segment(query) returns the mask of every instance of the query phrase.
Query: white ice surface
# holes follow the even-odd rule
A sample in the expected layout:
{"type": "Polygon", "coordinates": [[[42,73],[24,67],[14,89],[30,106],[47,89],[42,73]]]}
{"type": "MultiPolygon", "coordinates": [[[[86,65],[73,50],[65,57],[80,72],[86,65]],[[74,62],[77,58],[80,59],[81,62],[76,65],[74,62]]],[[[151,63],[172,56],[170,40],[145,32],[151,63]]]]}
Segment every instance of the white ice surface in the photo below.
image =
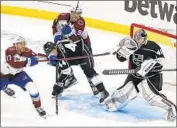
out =
{"type": "MultiPolygon", "coordinates": [[[[143,120],[137,118],[138,116],[133,117],[126,113],[119,117],[114,114],[104,113],[104,109],[98,103],[98,99],[92,97],[92,93],[88,83],[82,71],[78,66],[73,66],[74,72],[78,80],[78,84],[67,90],[62,94],[66,99],[59,101],[59,116],[50,116],[45,120],[39,117],[32,104],[29,96],[27,92],[23,92],[21,89],[16,86],[12,85],[11,87],[15,90],[16,94],[16,99],[11,98],[7,96],[1,91],[1,125],[4,126],[176,126],[176,122],[171,123],[160,119],[156,119],[152,120],[152,116],[143,120]],[[100,110],[94,114],[90,111],[95,111],[94,106],[90,105],[92,99],[97,108],[102,109],[101,112],[102,114],[99,115],[100,110]],[[84,109],[86,112],[79,110],[77,106],[87,108],[86,104],[90,110],[84,109]],[[90,99],[87,101],[82,101],[82,96],[87,99],[90,99]],[[76,97],[77,101],[73,101],[72,97],[76,97]],[[92,114],[87,114],[90,112],[92,114]]],[[[43,53],[42,47],[46,40],[52,40],[51,27],[52,23],[51,21],[47,21],[36,19],[21,17],[19,17],[1,14],[1,62],[4,60],[4,51],[7,47],[12,45],[10,40],[8,39],[9,35],[5,37],[2,33],[4,32],[17,34],[25,37],[31,40],[28,44],[28,46],[38,53],[43,53]]],[[[37,66],[25,69],[31,77],[35,82],[37,86],[41,96],[42,104],[48,113],[52,115],[55,113],[55,101],[51,97],[52,88],[55,81],[55,68],[50,66],[45,63],[39,63],[37,66]]],[[[95,68],[100,75],[107,89],[110,93],[118,87],[122,85],[127,75],[111,76],[105,76],[101,73],[104,69],[117,68],[127,68],[127,62],[121,63],[117,60],[115,56],[109,55],[110,56],[99,57],[95,58],[96,67],[95,68]]],[[[94,54],[99,53],[106,52],[113,48],[124,35],[119,35],[119,34],[96,30],[97,29],[88,28],[89,33],[91,38],[93,51],[94,54]]],[[[165,67],[170,68],[176,68],[176,49],[162,46],[167,60],[165,67]]],[[[176,86],[164,85],[163,93],[165,93],[169,99],[176,103],[176,86]]],[[[168,73],[164,73],[164,81],[169,82],[176,83],[176,73],[172,72],[168,73]]],[[[144,110],[140,110],[140,116],[143,115],[143,111],[151,111],[152,108],[153,107],[149,106],[144,110]]],[[[138,101],[137,108],[140,106],[142,100],[142,104],[146,104],[140,97],[140,101],[138,101]]],[[[153,113],[156,109],[152,109],[153,113]]],[[[135,108],[137,106],[131,105],[135,108]]],[[[118,115],[122,115],[119,112],[118,115]]]]}

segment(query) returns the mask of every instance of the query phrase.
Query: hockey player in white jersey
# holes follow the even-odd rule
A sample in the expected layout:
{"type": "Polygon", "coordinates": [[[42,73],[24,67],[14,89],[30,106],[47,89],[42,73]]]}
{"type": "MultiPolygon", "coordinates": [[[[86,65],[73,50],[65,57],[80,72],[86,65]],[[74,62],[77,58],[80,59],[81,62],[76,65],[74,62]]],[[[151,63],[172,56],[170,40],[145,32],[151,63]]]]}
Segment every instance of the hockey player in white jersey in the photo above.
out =
{"type": "Polygon", "coordinates": [[[140,91],[138,85],[142,87],[142,92],[143,96],[148,103],[153,106],[159,107],[162,110],[164,110],[164,119],[165,119],[169,121],[174,121],[176,116],[176,105],[170,101],[168,100],[166,96],[160,93],[162,89],[163,81],[163,75],[161,71],[163,67],[165,59],[162,50],[158,44],[153,41],[147,40],[147,33],[142,29],[140,29],[135,32],[133,39],[131,37],[127,37],[120,41],[118,51],[117,49],[116,55],[119,61],[122,62],[128,59],[129,61],[129,69],[136,69],[136,73],[128,75],[123,85],[121,86],[112,94],[110,99],[106,101],[105,105],[109,112],[110,111],[116,111],[123,108],[124,107],[128,104],[134,99],[135,99],[139,92],[140,91]],[[140,85],[138,84],[141,83],[140,85]]]}
{"type": "Polygon", "coordinates": [[[14,95],[14,91],[6,87],[9,86],[7,85],[13,84],[29,92],[31,98],[34,106],[36,110],[39,114],[42,117],[46,117],[46,113],[44,109],[42,108],[41,103],[40,96],[37,88],[35,84],[28,74],[24,71],[22,70],[26,67],[30,66],[34,66],[38,64],[38,61],[35,53],[30,49],[26,47],[26,43],[25,39],[19,36],[15,38],[13,42],[13,46],[6,49],[5,54],[5,59],[6,59],[4,63],[2,63],[1,68],[1,81],[0,86],[2,91],[3,89],[5,93],[11,96],[12,95],[14,95]]]}

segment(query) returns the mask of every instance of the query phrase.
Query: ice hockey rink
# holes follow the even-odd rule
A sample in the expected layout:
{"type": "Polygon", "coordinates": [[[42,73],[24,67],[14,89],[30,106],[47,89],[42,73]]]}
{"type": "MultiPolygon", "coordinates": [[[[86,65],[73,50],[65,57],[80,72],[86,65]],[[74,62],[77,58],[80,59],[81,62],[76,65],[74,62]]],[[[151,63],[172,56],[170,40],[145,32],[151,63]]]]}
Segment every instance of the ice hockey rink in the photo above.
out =
{"type": "MultiPolygon", "coordinates": [[[[34,67],[26,68],[25,71],[32,77],[36,84],[40,93],[43,107],[44,107],[49,115],[47,119],[44,119],[39,116],[32,104],[28,93],[17,87],[18,86],[11,85],[12,89],[14,89],[16,93],[16,98],[12,98],[1,92],[1,126],[118,126],[169,126],[176,126],[176,122],[167,122],[162,119],[163,112],[155,107],[150,106],[143,98],[141,94],[139,94],[138,98],[130,103],[127,107],[120,111],[116,112],[108,112],[99,104],[98,99],[92,95],[91,89],[82,71],[79,66],[73,66],[74,73],[79,82],[72,87],[64,91],[63,96],[59,100],[59,114],[55,116],[55,101],[51,97],[52,88],[55,81],[55,67],[49,66],[46,62],[42,62],[34,67]]],[[[20,35],[28,39],[28,46],[37,53],[43,53],[42,46],[47,41],[53,41],[51,28],[52,22],[50,21],[10,15],[1,14],[1,63],[4,59],[4,51],[7,47],[12,45],[11,40],[14,34],[20,35]]],[[[111,93],[117,88],[122,85],[127,75],[106,76],[102,74],[103,69],[123,68],[127,68],[127,62],[120,63],[113,54],[107,56],[99,57],[95,57],[95,68],[100,75],[104,83],[107,90],[111,93]]],[[[111,51],[125,35],[104,31],[96,30],[98,29],[88,28],[92,43],[93,53],[95,54],[111,51]]],[[[176,49],[166,46],[161,45],[166,58],[165,68],[176,68],[176,49]]],[[[168,84],[164,84],[162,92],[167,95],[168,98],[176,104],[176,87],[168,84]]],[[[164,82],[176,84],[176,72],[164,72],[164,82]]]]}

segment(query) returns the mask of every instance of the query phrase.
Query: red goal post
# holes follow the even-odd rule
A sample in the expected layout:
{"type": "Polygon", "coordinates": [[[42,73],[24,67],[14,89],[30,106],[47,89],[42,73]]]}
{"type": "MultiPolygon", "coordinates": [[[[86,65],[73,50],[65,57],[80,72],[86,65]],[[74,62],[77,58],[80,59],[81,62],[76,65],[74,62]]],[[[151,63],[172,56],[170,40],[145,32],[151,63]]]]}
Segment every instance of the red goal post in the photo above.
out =
{"type": "Polygon", "coordinates": [[[169,46],[176,47],[176,45],[177,35],[172,34],[167,32],[165,32],[161,30],[156,29],[154,28],[139,24],[133,23],[132,23],[130,27],[130,36],[133,37],[133,35],[137,28],[138,29],[144,29],[147,33],[149,38],[154,41],[159,42],[160,42],[169,46]]]}

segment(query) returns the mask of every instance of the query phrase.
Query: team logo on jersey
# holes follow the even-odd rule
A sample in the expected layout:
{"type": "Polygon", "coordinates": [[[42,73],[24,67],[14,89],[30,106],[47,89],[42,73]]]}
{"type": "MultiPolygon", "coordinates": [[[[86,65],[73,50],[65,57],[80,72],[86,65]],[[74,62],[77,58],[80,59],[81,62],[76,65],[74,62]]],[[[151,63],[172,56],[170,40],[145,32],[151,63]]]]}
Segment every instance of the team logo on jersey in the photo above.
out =
{"type": "Polygon", "coordinates": [[[26,57],[20,56],[17,54],[15,55],[14,56],[14,62],[22,62],[26,60],[26,57]]]}
{"type": "Polygon", "coordinates": [[[137,65],[138,67],[143,61],[144,55],[138,54],[133,54],[132,59],[133,63],[137,65]]]}
{"type": "Polygon", "coordinates": [[[81,20],[79,20],[77,21],[78,25],[84,25],[84,22],[81,20]]]}
{"type": "Polygon", "coordinates": [[[70,44],[65,44],[65,47],[69,49],[74,52],[76,51],[76,49],[77,45],[73,43],[68,43],[70,44]]]}

